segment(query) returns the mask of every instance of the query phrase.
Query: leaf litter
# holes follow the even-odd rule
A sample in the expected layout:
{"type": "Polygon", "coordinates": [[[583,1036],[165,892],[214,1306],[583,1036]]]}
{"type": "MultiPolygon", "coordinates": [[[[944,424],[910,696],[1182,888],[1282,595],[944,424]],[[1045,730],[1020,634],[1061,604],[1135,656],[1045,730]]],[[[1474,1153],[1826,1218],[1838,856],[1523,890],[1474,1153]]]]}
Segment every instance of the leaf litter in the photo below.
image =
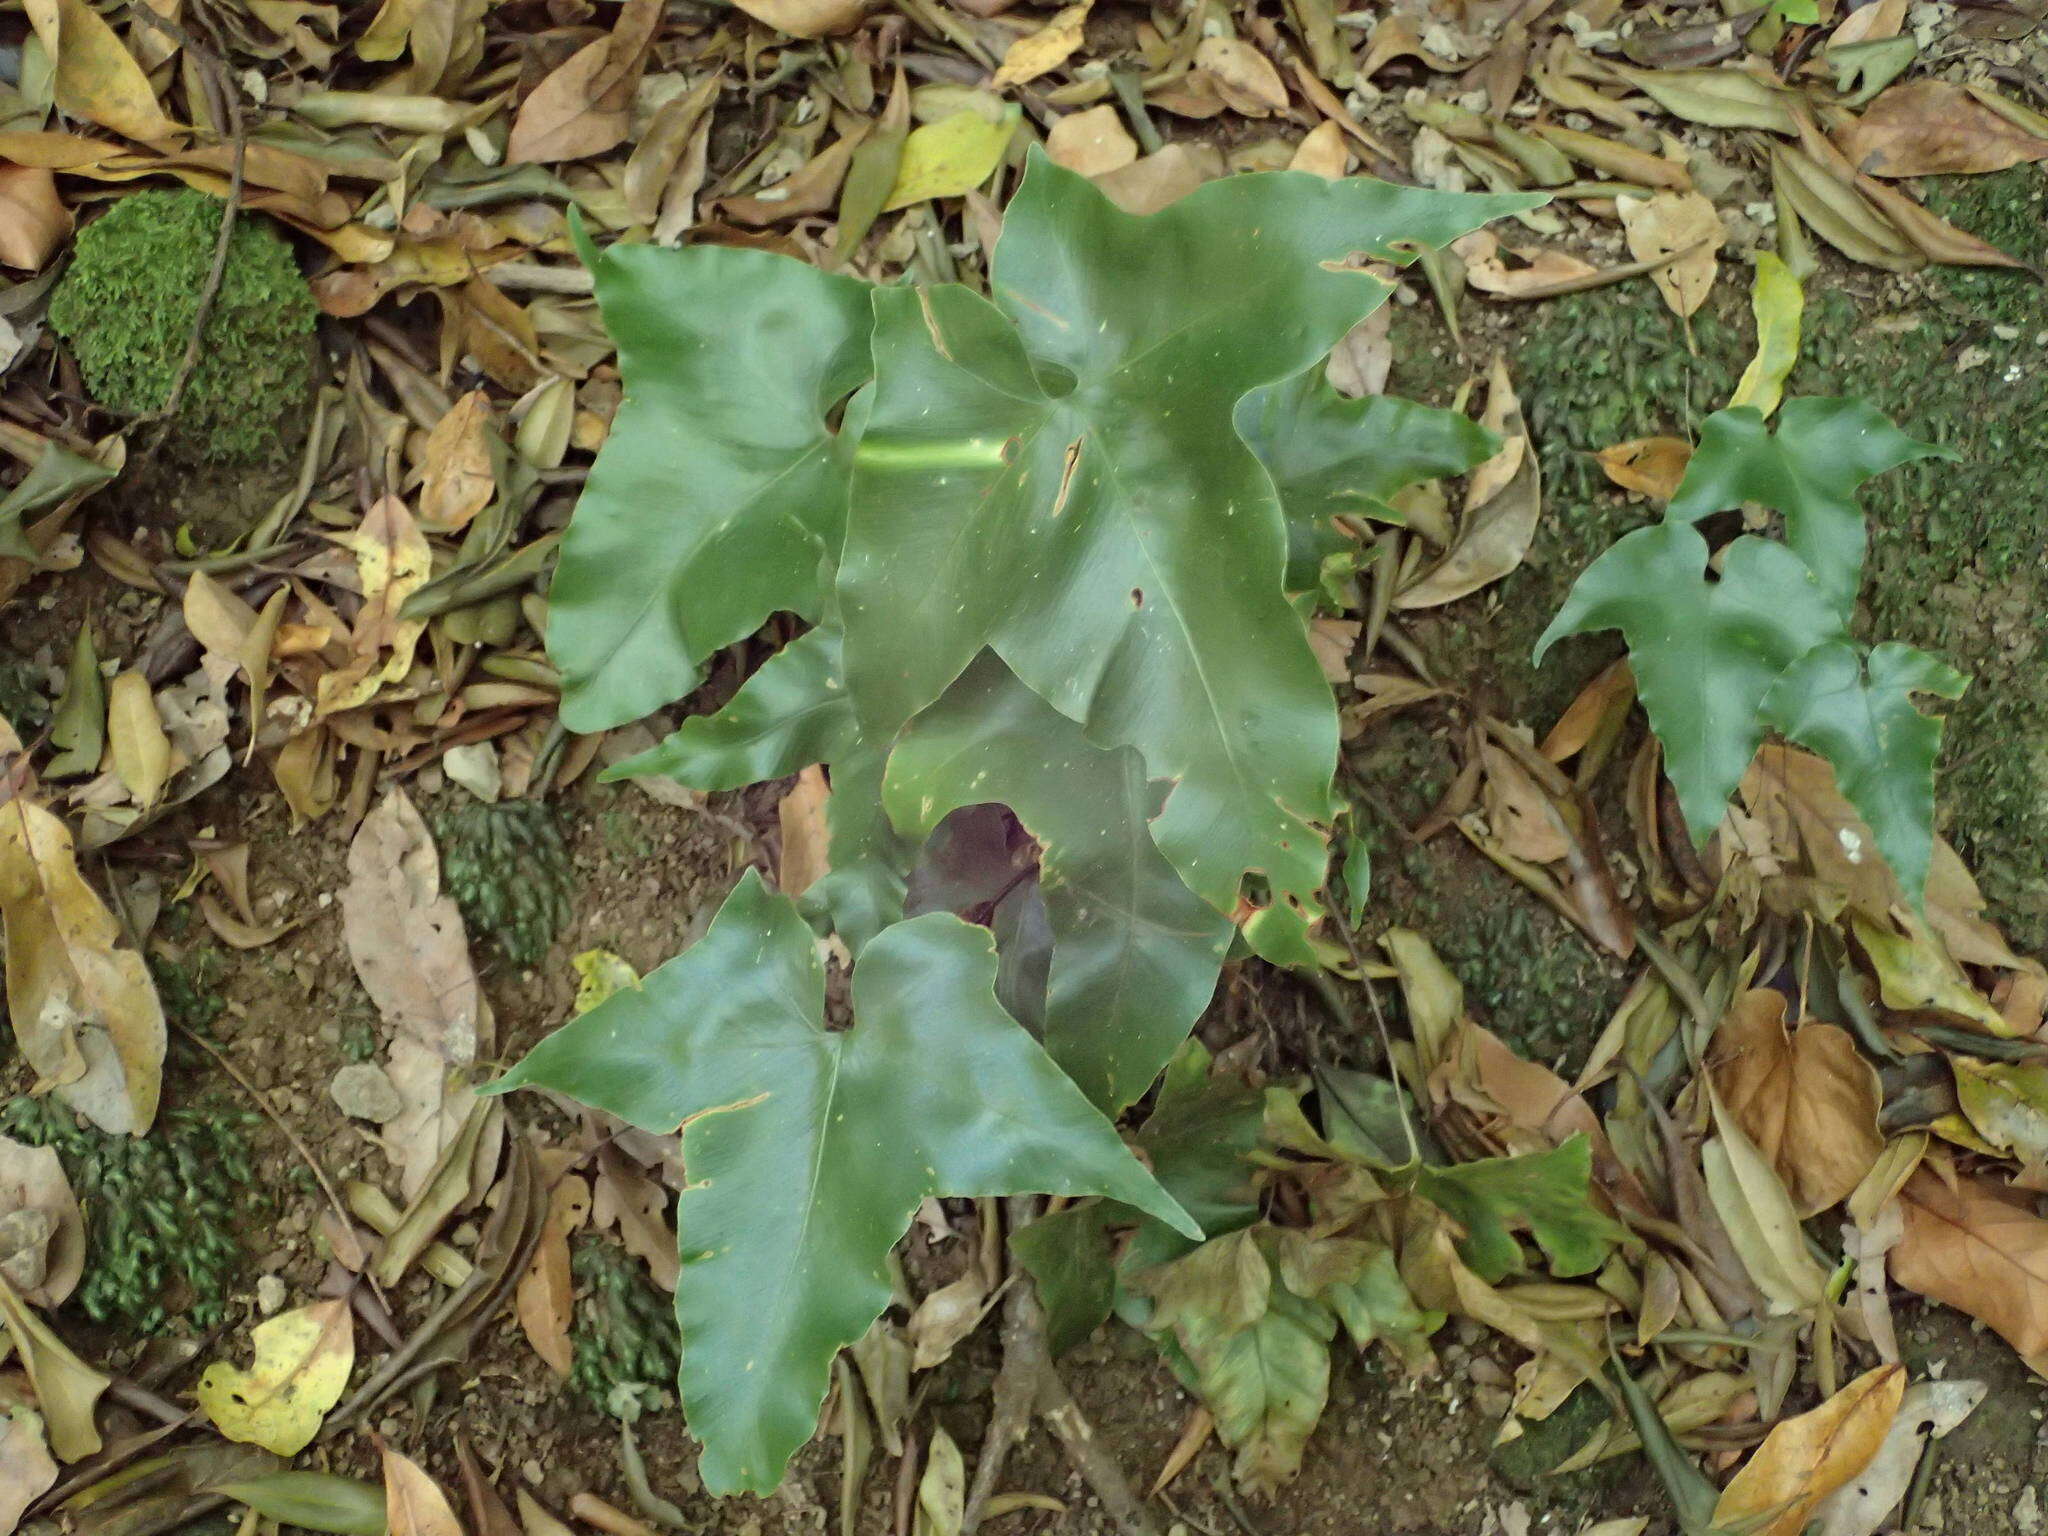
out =
{"type": "MultiPolygon", "coordinates": [[[[1085,5],[1021,16],[770,0],[671,33],[660,7],[636,1],[520,36],[505,16],[389,4],[351,42],[313,7],[259,6],[233,26],[203,21],[192,49],[69,0],[27,5],[61,127],[17,118],[0,142],[0,260],[33,275],[61,255],[86,191],[164,175],[225,197],[233,149],[244,216],[276,220],[321,248],[320,297],[362,339],[334,397],[350,432],[313,436],[308,485],[258,531],[263,561],[188,572],[160,529],[83,546],[107,576],[144,594],[177,590],[195,661],[100,660],[84,627],[37,786],[4,760],[13,855],[0,854],[11,1019],[40,1082],[112,1132],[144,1131],[155,1114],[165,1046],[163,1005],[83,851],[139,845],[172,809],[257,757],[297,818],[357,828],[344,904],[350,953],[377,1007],[407,1114],[385,1132],[403,1196],[460,1186],[427,1238],[493,1183],[495,1144],[453,1169],[492,1025],[423,823],[389,777],[490,742],[534,765],[529,793],[570,783],[594,753],[553,739],[559,684],[540,648],[556,476],[603,442],[620,399],[615,367],[571,251],[570,208],[600,238],[746,242],[865,272],[977,278],[996,211],[1027,141],[1147,209],[1238,168],[1381,169],[1405,139],[1418,177],[1462,188],[1555,188],[1564,217],[1513,241],[1475,234],[1434,297],[1525,298],[1647,277],[1677,314],[1693,314],[1730,261],[1754,259],[1766,338],[1737,398],[1770,410],[1797,345],[1772,250],[1796,271],[1805,234],[1883,270],[2003,258],[1924,209],[1911,178],[1984,172],[2048,157],[2048,121],[1984,77],[1923,75],[1931,42],[1897,4],[1792,8],[1739,29],[1635,26],[1612,5],[1396,7],[1374,17],[1153,16],[1126,39],[1085,5]],[[261,138],[218,120],[201,48],[282,85],[245,103],[261,138]],[[1746,168],[1725,188],[1701,173],[1735,144],[1746,168]],[[1248,134],[1219,151],[1197,125],[1226,115],[1248,134]],[[482,62],[510,38],[523,63],[508,75],[482,62]],[[1759,233],[1748,207],[1776,201],[1775,228],[1759,233]]],[[[1897,1214],[1892,1280],[1977,1317],[2040,1360],[2044,1224],[2029,1203],[2048,1107],[2028,1065],[1993,1047],[2039,1028],[2039,965],[2012,953],[1967,897],[1914,914],[1881,868],[1842,855],[1861,821],[1829,781],[1798,805],[1748,792],[1704,856],[1722,890],[1721,947],[1696,995],[1651,966],[1594,1080],[1530,1088],[1454,999],[1364,1096],[1516,1171],[1457,1193],[1450,1171],[1412,1180],[1333,1088],[1261,1084],[1297,1108],[1255,1175],[1275,1211],[1235,1245],[1268,1268],[1265,1311],[1223,1308],[1201,1353],[1247,1482],[1280,1481],[1315,1415],[1315,1354],[1335,1332],[1422,1362],[1437,1301],[1535,1350],[1531,1379],[1595,1380],[1599,1355],[1571,1326],[1635,1312],[1636,1333],[1762,1326],[1705,1298],[1750,1292],[1794,1309],[1810,1396],[1866,1345],[1811,1292],[1796,1223],[1846,1201],[1897,1214]],[[1693,1155],[1724,1116],[1703,1181],[1726,1244],[1691,1237],[1647,1196],[1661,1157],[1693,1155]],[[1560,1218],[1641,1283],[1642,1306],[1577,1282],[1544,1237],[1560,1218]],[[1875,1074],[1891,1052],[1939,1067],[1954,1107],[1908,1120],[1875,1074]],[[1670,1097],[1669,1137],[1628,1075],[1672,1048],[1707,1074],[1670,1097]],[[1762,965],[1793,941],[1759,932],[1767,912],[1798,914],[1797,983],[1762,965]],[[1517,1164],[1579,1146],[1581,1164],[1517,1164]],[[1757,1272],[1713,1275],[1716,1249],[1757,1272]]],[[[1473,798],[1447,822],[1588,933],[1617,931],[1611,846],[1574,794],[1495,742],[1471,750],[1473,798]]],[[[1543,500],[1511,383],[1496,370],[1484,397],[1503,446],[1432,550],[1415,524],[1385,549],[1394,611],[1483,594],[1520,565],[1543,500]]],[[[1884,1518],[1827,1494],[1935,1388],[1875,1371],[1772,1429],[1743,1475],[1833,1532],[1884,1518]]],[[[44,1404],[10,1409],[8,1440],[76,1454],[91,1436],[92,1373],[12,1298],[8,1323],[44,1404]]],[[[606,1141],[594,1152],[590,1211],[675,1282],[669,1182],[606,1141]]],[[[575,1304],[554,1215],[521,1282],[520,1318],[553,1365],[575,1304]]],[[[784,807],[778,872],[793,895],[829,870],[826,784],[813,778],[784,807]]],[[[1685,467],[1669,442],[1615,445],[1601,465],[1623,487],[1667,500],[1685,467]]],[[[83,498],[68,492],[6,555],[60,575],[83,498]]],[[[0,441],[25,466],[96,453],[74,412],[0,441]]],[[[44,1172],[33,1204],[54,1225],[35,1307],[60,1305],[65,1218],[44,1172]]],[[[957,1474],[939,1453],[916,1486],[919,1524],[954,1525],[957,1474]]],[[[978,1273],[919,1335],[929,1358],[1002,1282],[978,1273]]],[[[1690,1344],[1664,1364],[1740,1381],[1784,1366],[1690,1344]]],[[[1687,890],[1682,854],[1652,814],[1628,829],[1660,861],[1647,890],[1687,890]]],[[[270,931],[231,885],[205,914],[229,944],[270,931]]],[[[443,1519],[402,1458],[385,1462],[415,1526],[443,1519]]],[[[581,1204],[567,1174],[549,1210],[581,1204]]]]}

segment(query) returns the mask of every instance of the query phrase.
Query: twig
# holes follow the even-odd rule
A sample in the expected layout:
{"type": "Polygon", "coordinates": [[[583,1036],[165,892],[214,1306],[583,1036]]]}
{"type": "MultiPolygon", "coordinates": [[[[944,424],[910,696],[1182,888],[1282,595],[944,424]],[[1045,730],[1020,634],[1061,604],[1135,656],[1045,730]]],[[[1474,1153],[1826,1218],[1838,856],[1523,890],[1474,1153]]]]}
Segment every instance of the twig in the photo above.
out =
{"type": "MultiPolygon", "coordinates": [[[[312,1174],[345,1230],[353,1226],[353,1218],[321,1165],[294,1129],[272,1108],[267,1099],[241,1071],[224,1052],[200,1035],[181,1025],[174,1025],[182,1035],[209,1054],[283,1134],[295,1152],[312,1174]]],[[[362,1278],[367,1280],[381,1303],[388,1305],[373,1278],[366,1274],[362,1278]]]]}
{"type": "MultiPolygon", "coordinates": [[[[220,59],[182,26],[155,11],[145,0],[129,0],[129,10],[134,16],[178,46],[184,49],[207,75],[229,119],[231,150],[231,169],[228,189],[210,268],[201,287],[185,352],[164,404],[153,416],[167,426],[174,420],[203,350],[205,333],[222,286],[243,193],[246,152],[246,134],[236,86],[220,59]]],[[[152,458],[166,437],[160,432],[145,454],[152,458]]]]}
{"type": "MultiPolygon", "coordinates": [[[[1082,1412],[1053,1363],[1046,1337],[1046,1319],[1031,1278],[1013,1267],[1013,1284],[1004,1306],[1003,1361],[994,1387],[995,1406],[961,1527],[962,1536],[970,1536],[982,1518],[1009,1451],[1022,1434],[1033,1412],[1042,1416],[1105,1511],[1128,1536],[1158,1536],[1158,1524],[1082,1412]]],[[[1030,1197],[1014,1197],[1006,1206],[1013,1231],[1030,1218],[1030,1197]]]]}

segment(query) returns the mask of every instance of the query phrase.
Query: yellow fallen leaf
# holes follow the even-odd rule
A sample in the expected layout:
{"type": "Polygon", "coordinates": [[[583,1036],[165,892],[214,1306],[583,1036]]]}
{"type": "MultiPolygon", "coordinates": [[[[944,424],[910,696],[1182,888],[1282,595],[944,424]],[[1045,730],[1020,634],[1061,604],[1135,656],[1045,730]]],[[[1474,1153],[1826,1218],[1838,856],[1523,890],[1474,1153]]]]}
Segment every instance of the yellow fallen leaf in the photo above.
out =
{"type": "Polygon", "coordinates": [[[913,130],[904,141],[895,183],[882,208],[885,213],[935,198],[959,196],[982,185],[994,172],[1010,142],[1022,113],[1012,105],[996,123],[969,109],[913,130]]]}
{"type": "Polygon", "coordinates": [[[1092,0],[1084,0],[1061,10],[1039,30],[1011,44],[991,82],[992,87],[1001,88],[1033,80],[1064,63],[1082,44],[1086,19],[1092,7],[1092,0]]]}
{"type": "Polygon", "coordinates": [[[172,747],[162,727],[148,682],[141,672],[131,669],[119,674],[109,687],[107,732],[117,775],[137,803],[146,808],[155,804],[172,770],[172,747]]]}
{"type": "Polygon", "coordinates": [[[404,604],[432,575],[432,551],[414,519],[399,498],[387,495],[374,503],[358,528],[336,540],[355,554],[364,600],[353,627],[350,662],[318,679],[315,720],[368,703],[386,683],[402,679],[411,667],[414,649],[426,623],[399,617],[404,604]]]}
{"type": "Polygon", "coordinates": [[[196,1397],[219,1431],[230,1440],[259,1445],[281,1456],[292,1456],[309,1444],[346,1387],[355,1357],[350,1307],[345,1300],[335,1298],[287,1312],[256,1326],[251,1333],[256,1362],[248,1371],[224,1361],[209,1366],[197,1385],[196,1397]]]}
{"type": "Polygon", "coordinates": [[[489,441],[494,430],[488,396],[480,389],[461,396],[429,433],[423,452],[424,474],[420,502],[421,522],[437,532],[454,532],[466,526],[497,494],[489,441]]]}
{"type": "Polygon", "coordinates": [[[44,1084],[110,1134],[142,1134],[155,1118],[167,1035],[163,1014],[143,957],[134,950],[118,947],[121,927],[78,870],[71,835],[57,816],[23,796],[0,805],[0,919],[5,925],[5,978],[8,1009],[17,1044],[44,1084]]]}
{"type": "Polygon", "coordinates": [[[53,171],[45,167],[0,165],[0,262],[31,271],[39,270],[72,231],[73,218],[56,193],[53,171]]]}
{"type": "Polygon", "coordinates": [[[1082,175],[1092,177],[1129,165],[1138,158],[1138,146],[1123,124],[1117,106],[1107,103],[1058,118],[1047,134],[1046,151],[1053,162],[1082,175]]]}
{"type": "Polygon", "coordinates": [[[444,1492],[418,1464],[378,1440],[383,1463],[386,1508],[389,1536],[463,1536],[463,1529],[444,1492]]]}
{"type": "Polygon", "coordinates": [[[1751,1536],[1799,1536],[1819,1502],[1858,1475],[1876,1454],[1896,1415],[1905,1390],[1905,1368],[1896,1364],[1876,1368],[1853,1380],[1813,1411],[1779,1422],[1721,1493],[1712,1520],[1717,1529],[1738,1528],[1738,1523],[1769,1515],[1768,1521],[1754,1528],[1751,1536]]]}
{"type": "Polygon", "coordinates": [[[1757,349],[1729,401],[1730,407],[1752,406],[1767,418],[1779,404],[1785,382],[1798,356],[1803,308],[1803,292],[1798,278],[1776,253],[1762,251],[1757,259],[1752,286],[1752,306],[1757,328],[1757,349]]]}
{"type": "Polygon", "coordinates": [[[570,962],[579,979],[573,1004],[573,1013],[580,1015],[597,1006],[619,991],[640,986],[640,979],[630,963],[611,951],[599,947],[576,954],[570,962]]]}
{"type": "Polygon", "coordinates": [[[868,0],[736,0],[739,9],[775,29],[797,37],[813,39],[849,30],[861,20],[867,9],[868,0]]]}
{"type": "Polygon", "coordinates": [[[828,809],[830,790],[822,770],[815,765],[803,769],[792,788],[777,806],[782,849],[777,872],[777,887],[785,896],[798,897],[829,870],[829,834],[828,809]]]}
{"type": "Polygon", "coordinates": [[[1632,440],[1612,445],[1596,454],[1596,459],[1609,480],[1624,489],[1665,501],[1673,496],[1682,480],[1692,452],[1691,445],[1680,439],[1659,436],[1632,440]]]}
{"type": "Polygon", "coordinates": [[[186,131],[163,113],[146,74],[107,22],[84,0],[23,0],[29,20],[53,64],[55,102],[64,111],[153,145],[186,131]]]}

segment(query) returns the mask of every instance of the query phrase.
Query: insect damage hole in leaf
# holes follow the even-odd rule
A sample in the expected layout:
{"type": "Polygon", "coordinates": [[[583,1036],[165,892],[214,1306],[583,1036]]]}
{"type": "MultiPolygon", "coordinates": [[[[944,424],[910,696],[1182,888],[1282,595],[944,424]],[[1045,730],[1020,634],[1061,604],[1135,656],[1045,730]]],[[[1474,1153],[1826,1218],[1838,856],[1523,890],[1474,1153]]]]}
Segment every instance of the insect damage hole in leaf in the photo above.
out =
{"type": "Polygon", "coordinates": [[[956,285],[876,288],[761,251],[619,247],[593,259],[596,296],[618,344],[626,397],[565,537],[547,635],[570,727],[601,730],[686,696],[712,654],[786,612],[811,625],[757,669],[717,714],[694,718],[609,777],[661,772],[704,790],[827,770],[828,869],[792,902],[749,874],[696,947],[548,1038],[498,1086],[540,1083],[682,1141],[692,1183],[679,1199],[681,1395],[712,1490],[769,1489],[814,1425],[835,1352],[860,1336],[888,1299],[882,1265],[923,1195],[1104,1194],[1149,1214],[1158,1233],[1199,1231],[1117,1139],[1109,1118],[1144,1094],[1207,1005],[1236,931],[1276,963],[1317,965],[1338,715],[1293,594],[1317,589],[1343,514],[1396,520],[1384,498],[1480,461],[1494,446],[1476,427],[1403,402],[1342,399],[1321,379],[1328,354],[1393,288],[1358,259],[1405,263],[1541,196],[1465,196],[1294,172],[1240,175],[1140,218],[1034,151],[997,245],[991,298],[956,285]],[[851,1028],[828,1031],[814,928],[833,931],[853,961],[851,1028]],[[1014,854],[1028,863],[985,889],[941,891],[948,878],[992,876],[1014,854]]]}

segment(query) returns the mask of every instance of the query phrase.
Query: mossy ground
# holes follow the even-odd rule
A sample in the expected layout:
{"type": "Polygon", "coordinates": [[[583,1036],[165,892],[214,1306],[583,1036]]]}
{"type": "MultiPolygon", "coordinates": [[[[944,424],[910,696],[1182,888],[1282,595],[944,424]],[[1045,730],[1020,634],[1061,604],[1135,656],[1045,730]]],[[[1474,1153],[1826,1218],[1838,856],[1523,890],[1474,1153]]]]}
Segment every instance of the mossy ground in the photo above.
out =
{"type": "Polygon", "coordinates": [[[572,870],[558,815],[545,801],[522,800],[490,804],[471,801],[435,817],[434,831],[441,854],[444,884],[462,911],[465,923],[515,965],[537,965],[571,914],[572,870]]]}
{"type": "MultiPolygon", "coordinates": [[[[164,409],[186,353],[206,278],[213,262],[221,216],[220,201],[189,189],[128,195],[79,232],[73,261],[51,297],[50,322],[69,343],[94,400],[123,416],[147,415],[164,409]]],[[[182,459],[242,466],[287,457],[311,399],[317,309],[290,247],[267,220],[251,215],[239,219],[196,367],[182,398],[170,443],[182,459]]]]}
{"type": "Polygon", "coordinates": [[[170,1332],[177,1324],[201,1331],[224,1322],[245,1264],[240,1233],[257,1230],[262,1186],[255,1179],[247,1138],[255,1113],[211,1101],[166,1109],[145,1137],[111,1136],[91,1128],[53,1099],[21,1097],[0,1106],[0,1133],[57,1150],[85,1216],[88,1236],[87,1271],[73,1302],[92,1320],[144,1336],[170,1332]]]}

